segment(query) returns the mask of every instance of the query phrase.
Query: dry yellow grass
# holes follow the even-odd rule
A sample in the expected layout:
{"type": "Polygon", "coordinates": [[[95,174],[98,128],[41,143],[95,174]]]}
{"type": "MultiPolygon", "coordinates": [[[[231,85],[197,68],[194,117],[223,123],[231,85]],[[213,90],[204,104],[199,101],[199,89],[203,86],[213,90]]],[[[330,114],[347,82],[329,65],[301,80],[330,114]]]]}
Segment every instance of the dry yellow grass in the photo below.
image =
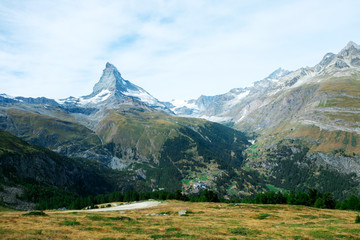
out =
{"type": "Polygon", "coordinates": [[[355,223],[356,212],[335,210],[325,210],[299,206],[275,205],[261,205],[241,204],[237,205],[220,203],[194,203],[175,201],[168,201],[155,208],[121,212],[88,213],[84,212],[71,213],[59,212],[46,212],[47,216],[43,217],[37,216],[23,216],[24,212],[13,211],[0,213],[0,239],[128,239],[360,239],[360,224],[355,223]],[[191,212],[187,216],[178,216],[178,210],[187,210],[191,212]],[[151,214],[167,213],[169,215],[151,215],[151,214]]]}

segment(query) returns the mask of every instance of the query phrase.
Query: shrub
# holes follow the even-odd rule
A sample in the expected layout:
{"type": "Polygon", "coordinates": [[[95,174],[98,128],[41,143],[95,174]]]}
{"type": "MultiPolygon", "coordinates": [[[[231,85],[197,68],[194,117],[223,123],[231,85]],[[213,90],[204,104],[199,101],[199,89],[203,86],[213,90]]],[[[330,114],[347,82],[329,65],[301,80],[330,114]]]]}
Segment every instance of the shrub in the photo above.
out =
{"type": "Polygon", "coordinates": [[[33,211],[23,214],[23,216],[48,216],[47,214],[42,211],[33,211]]]}
{"type": "Polygon", "coordinates": [[[360,223],[360,215],[358,215],[357,217],[356,215],[355,222],[356,223],[360,223]]]}
{"type": "Polygon", "coordinates": [[[104,221],[106,218],[104,216],[100,215],[91,215],[87,216],[87,218],[93,221],[104,221]]]}
{"type": "Polygon", "coordinates": [[[134,220],[133,219],[129,217],[123,216],[119,216],[121,217],[109,217],[108,219],[116,221],[126,221],[130,222],[134,220]]]}
{"type": "Polygon", "coordinates": [[[80,222],[75,221],[77,220],[73,220],[71,221],[63,221],[61,224],[61,225],[70,226],[80,225],[80,222]]]}
{"type": "Polygon", "coordinates": [[[266,213],[261,213],[256,217],[261,220],[266,218],[270,217],[270,215],[266,213]]]}
{"type": "Polygon", "coordinates": [[[261,233],[259,232],[261,231],[248,229],[244,227],[239,227],[237,228],[227,230],[231,233],[231,234],[244,236],[249,235],[257,235],[261,233]]]}
{"type": "Polygon", "coordinates": [[[239,228],[231,229],[230,231],[232,234],[246,236],[248,234],[248,230],[245,228],[241,227],[239,228]]]}

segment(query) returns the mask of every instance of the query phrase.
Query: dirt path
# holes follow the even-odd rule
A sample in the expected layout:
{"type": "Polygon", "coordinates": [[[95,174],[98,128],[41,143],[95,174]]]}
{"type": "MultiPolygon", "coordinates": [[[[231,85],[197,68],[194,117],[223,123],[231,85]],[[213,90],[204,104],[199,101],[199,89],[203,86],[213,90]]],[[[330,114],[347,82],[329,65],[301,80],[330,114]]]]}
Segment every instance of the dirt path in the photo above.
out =
{"type": "Polygon", "coordinates": [[[137,203],[122,205],[113,207],[94,209],[87,210],[63,211],[66,212],[80,212],[78,211],[85,212],[96,212],[115,211],[130,210],[139,209],[150,208],[158,206],[161,202],[157,201],[144,201],[146,202],[141,202],[137,203]]]}

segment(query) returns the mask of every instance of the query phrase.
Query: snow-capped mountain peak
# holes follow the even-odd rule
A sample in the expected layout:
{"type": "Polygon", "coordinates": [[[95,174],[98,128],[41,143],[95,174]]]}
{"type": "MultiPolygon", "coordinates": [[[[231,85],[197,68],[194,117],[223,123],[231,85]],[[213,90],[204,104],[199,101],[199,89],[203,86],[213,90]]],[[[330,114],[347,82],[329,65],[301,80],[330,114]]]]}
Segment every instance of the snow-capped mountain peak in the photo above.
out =
{"type": "Polygon", "coordinates": [[[98,83],[95,84],[92,95],[95,95],[104,90],[109,90],[110,92],[119,91],[126,91],[128,87],[133,88],[135,87],[127,81],[123,79],[120,73],[115,66],[108,62],[107,61],[106,66],[106,67],[103,71],[103,73],[98,83]]]}
{"type": "Polygon", "coordinates": [[[163,103],[159,101],[146,91],[140,87],[123,78],[117,68],[111,63],[107,62],[104,69],[99,81],[95,84],[93,88],[93,92],[89,95],[76,98],[73,97],[65,99],[59,100],[57,101],[62,104],[66,104],[96,107],[116,107],[120,104],[124,102],[132,102],[134,105],[137,102],[142,102],[138,104],[145,104],[151,107],[159,108],[163,110],[167,110],[167,107],[163,103]]]}

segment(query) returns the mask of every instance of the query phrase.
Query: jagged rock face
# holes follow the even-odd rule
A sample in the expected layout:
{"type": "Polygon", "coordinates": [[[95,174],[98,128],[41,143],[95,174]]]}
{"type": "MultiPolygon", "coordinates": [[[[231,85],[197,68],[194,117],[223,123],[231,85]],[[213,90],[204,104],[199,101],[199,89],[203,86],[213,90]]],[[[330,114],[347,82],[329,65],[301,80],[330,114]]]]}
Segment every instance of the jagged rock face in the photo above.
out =
{"type": "Polygon", "coordinates": [[[110,63],[106,63],[106,67],[103,71],[103,73],[98,83],[95,84],[92,95],[95,95],[104,90],[108,90],[112,92],[118,91],[123,92],[127,91],[127,89],[134,90],[138,90],[134,85],[123,79],[119,71],[111,64],[110,63]]]}
{"type": "Polygon", "coordinates": [[[308,125],[310,124],[333,131],[335,130],[360,132],[357,126],[356,118],[351,119],[350,115],[356,114],[359,106],[356,100],[360,92],[359,84],[360,78],[360,70],[356,65],[352,65],[351,62],[360,56],[360,52],[357,45],[350,43],[338,54],[327,54],[319,64],[312,68],[300,69],[283,77],[259,99],[264,103],[254,109],[239,121],[235,124],[239,129],[250,128],[254,131],[267,130],[277,127],[284,121],[290,122],[294,125],[298,123],[308,125]],[[260,124],[264,121],[268,122],[264,124],[260,124]]]}

